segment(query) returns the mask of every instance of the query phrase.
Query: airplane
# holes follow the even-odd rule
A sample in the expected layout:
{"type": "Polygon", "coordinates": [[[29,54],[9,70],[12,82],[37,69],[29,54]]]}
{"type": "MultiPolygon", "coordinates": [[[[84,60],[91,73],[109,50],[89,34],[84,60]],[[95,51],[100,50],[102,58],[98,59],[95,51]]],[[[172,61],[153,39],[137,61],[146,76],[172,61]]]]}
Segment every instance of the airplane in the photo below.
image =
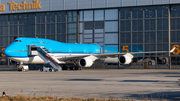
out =
{"type": "MultiPolygon", "coordinates": [[[[97,44],[91,44],[71,43],[63,43],[58,41],[47,39],[39,38],[35,38],[19,37],[21,38],[17,38],[4,50],[4,54],[11,60],[16,61],[19,66],[18,68],[19,70],[23,70],[28,68],[26,64],[49,64],[56,70],[62,71],[60,70],[62,69],[60,65],[73,64],[74,66],[78,66],[78,68],[82,69],[82,67],[91,67],[94,63],[95,61],[103,58],[119,56],[119,60],[120,64],[125,64],[123,65],[129,64],[131,63],[134,56],[134,55],[138,54],[153,53],[169,53],[169,51],[158,51],[144,52],[140,52],[120,53],[115,53],[103,54],[103,52],[101,46],[97,44]]],[[[176,47],[174,47],[170,52],[174,51],[176,47]]]]}

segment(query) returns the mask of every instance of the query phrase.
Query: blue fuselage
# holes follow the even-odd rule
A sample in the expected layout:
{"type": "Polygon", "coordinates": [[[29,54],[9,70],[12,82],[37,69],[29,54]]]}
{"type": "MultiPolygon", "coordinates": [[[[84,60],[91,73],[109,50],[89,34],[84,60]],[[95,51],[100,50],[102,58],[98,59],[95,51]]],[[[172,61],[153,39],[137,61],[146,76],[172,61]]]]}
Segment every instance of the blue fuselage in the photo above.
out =
{"type": "Polygon", "coordinates": [[[42,46],[44,47],[53,54],[55,53],[64,54],[68,54],[66,53],[71,54],[101,54],[101,47],[99,45],[95,44],[84,44],[68,43],[63,43],[56,41],[48,39],[36,38],[18,38],[6,48],[4,52],[6,56],[11,57],[28,57],[27,46],[28,45],[33,45],[42,46]]]}

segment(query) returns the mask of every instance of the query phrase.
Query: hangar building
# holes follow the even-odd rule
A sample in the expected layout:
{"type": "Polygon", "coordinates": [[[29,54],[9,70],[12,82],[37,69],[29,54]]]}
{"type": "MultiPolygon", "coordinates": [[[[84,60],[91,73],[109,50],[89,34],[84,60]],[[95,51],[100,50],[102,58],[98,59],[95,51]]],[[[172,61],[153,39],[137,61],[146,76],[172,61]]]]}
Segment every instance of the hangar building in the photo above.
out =
{"type": "MultiPolygon", "coordinates": [[[[0,64],[0,68],[8,65],[8,66],[12,65],[5,55],[4,57],[3,50],[17,37],[32,37],[45,38],[55,40],[62,42],[71,43],[97,43],[101,45],[105,53],[124,52],[159,51],[167,51],[171,49],[175,45],[179,46],[180,42],[180,0],[0,0],[0,47],[1,51],[0,64]]],[[[180,59],[179,54],[180,50],[178,49],[172,54],[140,54],[135,57],[130,65],[122,66],[117,64],[109,63],[103,63],[102,68],[158,68],[180,68],[180,59]]],[[[91,68],[99,68],[97,65],[91,68]]]]}

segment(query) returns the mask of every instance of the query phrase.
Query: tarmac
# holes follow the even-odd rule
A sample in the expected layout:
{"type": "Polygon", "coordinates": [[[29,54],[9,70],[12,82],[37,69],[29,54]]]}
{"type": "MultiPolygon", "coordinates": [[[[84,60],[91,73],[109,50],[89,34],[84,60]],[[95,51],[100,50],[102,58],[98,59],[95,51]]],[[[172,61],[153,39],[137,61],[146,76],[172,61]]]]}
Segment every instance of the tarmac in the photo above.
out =
{"type": "Polygon", "coordinates": [[[19,94],[30,96],[43,96],[66,97],[70,97],[89,98],[93,97],[106,99],[110,98],[121,99],[134,99],[138,100],[145,99],[163,99],[176,100],[180,100],[180,87],[178,84],[178,79],[180,79],[180,70],[168,70],[146,69],[148,70],[140,69],[115,69],[111,70],[90,70],[72,71],[50,72],[31,71],[27,72],[9,71],[0,71],[0,90],[1,92],[5,91],[7,95],[15,96],[19,94]]]}

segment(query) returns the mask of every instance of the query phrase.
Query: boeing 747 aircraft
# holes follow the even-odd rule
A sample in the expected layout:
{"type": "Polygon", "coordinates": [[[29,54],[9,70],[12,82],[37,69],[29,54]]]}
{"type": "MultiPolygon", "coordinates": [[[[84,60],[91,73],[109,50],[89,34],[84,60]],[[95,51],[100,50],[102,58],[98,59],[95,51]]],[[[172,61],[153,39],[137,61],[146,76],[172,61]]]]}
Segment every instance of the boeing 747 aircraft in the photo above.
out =
{"type": "MultiPolygon", "coordinates": [[[[21,38],[16,38],[4,51],[5,55],[11,60],[16,61],[19,65],[18,69],[24,70],[25,68],[24,64],[50,64],[53,68],[55,70],[61,70],[60,64],[73,64],[80,67],[89,67],[93,65],[94,61],[95,61],[102,58],[106,58],[109,56],[115,56],[120,55],[119,62],[122,64],[130,64],[135,54],[152,53],[167,53],[170,51],[161,51],[143,52],[139,52],[123,53],[119,53],[103,54],[101,47],[97,44],[87,44],[67,43],[63,43],[56,41],[48,39],[38,38],[27,38],[23,37],[21,38]]],[[[169,52],[172,52],[176,49],[174,48],[169,52]]]]}

